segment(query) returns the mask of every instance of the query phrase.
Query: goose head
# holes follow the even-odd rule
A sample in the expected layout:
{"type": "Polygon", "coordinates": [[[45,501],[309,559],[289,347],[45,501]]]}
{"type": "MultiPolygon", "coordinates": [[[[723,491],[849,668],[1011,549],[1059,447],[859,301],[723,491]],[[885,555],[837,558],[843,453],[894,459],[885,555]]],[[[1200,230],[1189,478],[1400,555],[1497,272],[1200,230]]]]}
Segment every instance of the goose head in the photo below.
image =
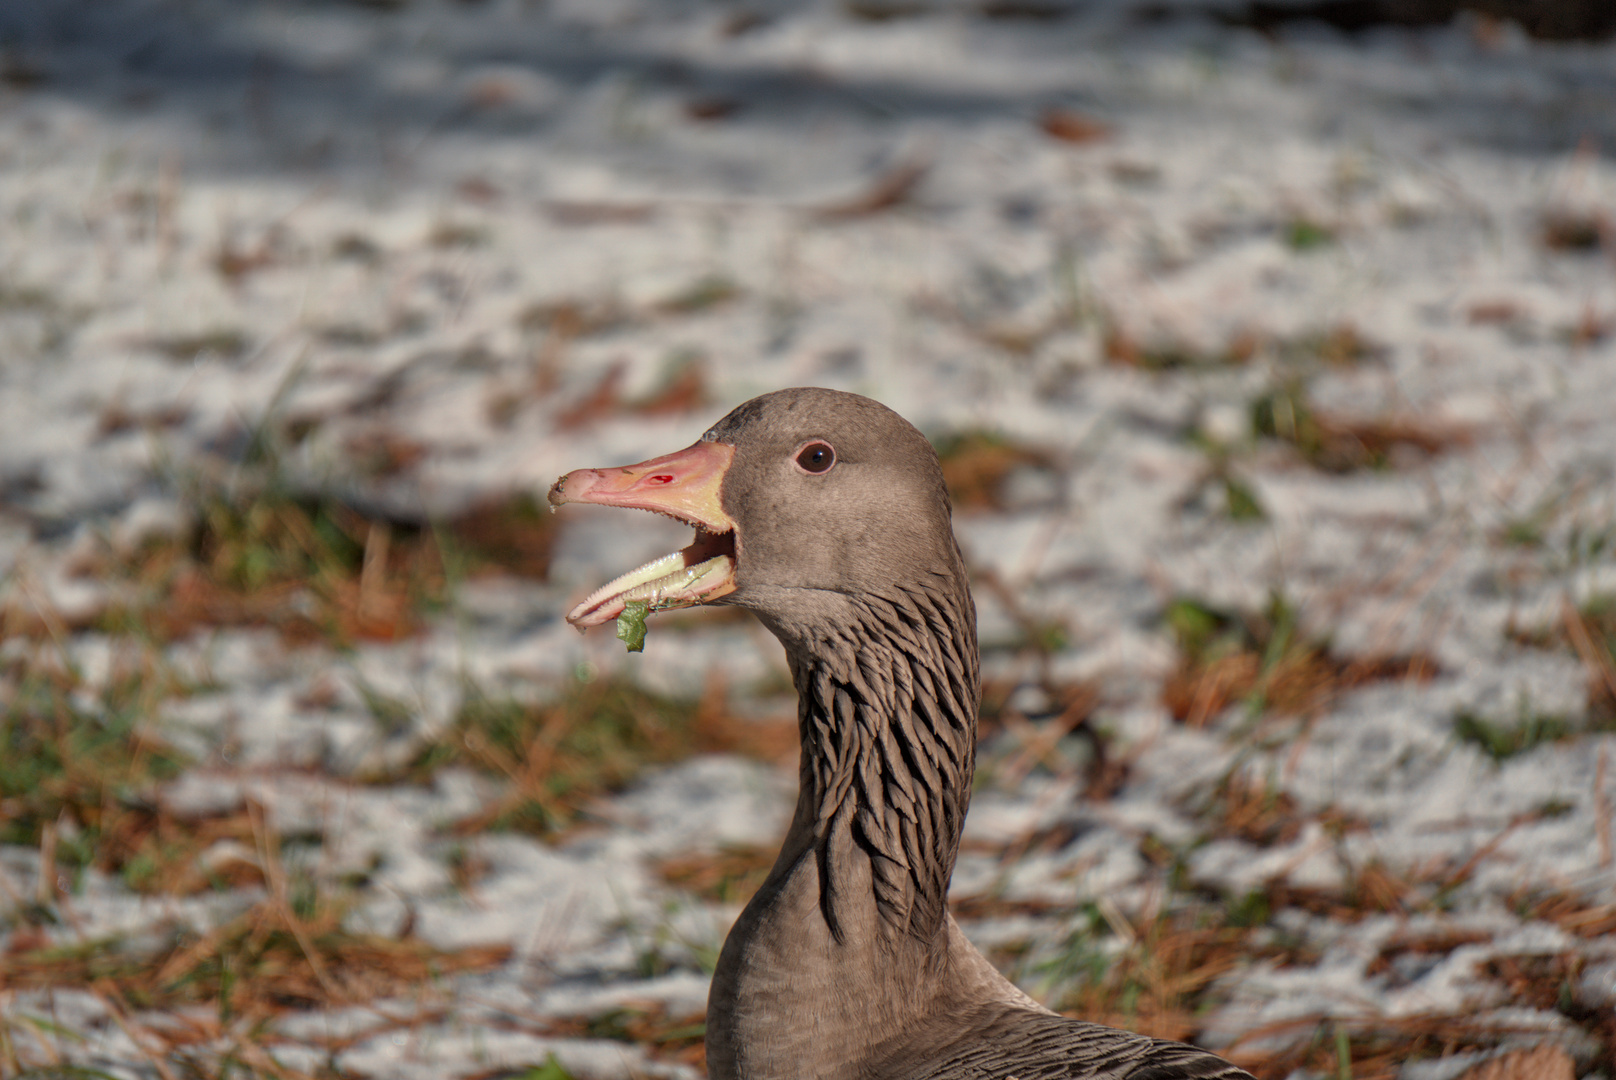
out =
{"type": "Polygon", "coordinates": [[[964,579],[950,524],[950,503],[935,452],[921,433],[890,409],[868,398],[828,389],[798,388],[763,395],[737,407],[684,450],[624,467],[575,470],[556,481],[549,493],[550,504],[585,503],[649,510],[680,520],[696,529],[693,543],[606,583],[570,611],[568,621],[582,630],[615,619],[630,601],[644,602],[653,611],[710,603],[734,604],[754,611],[773,627],[794,622],[805,612],[834,608],[836,598],[883,592],[913,584],[934,585],[939,576],[964,579]]]}

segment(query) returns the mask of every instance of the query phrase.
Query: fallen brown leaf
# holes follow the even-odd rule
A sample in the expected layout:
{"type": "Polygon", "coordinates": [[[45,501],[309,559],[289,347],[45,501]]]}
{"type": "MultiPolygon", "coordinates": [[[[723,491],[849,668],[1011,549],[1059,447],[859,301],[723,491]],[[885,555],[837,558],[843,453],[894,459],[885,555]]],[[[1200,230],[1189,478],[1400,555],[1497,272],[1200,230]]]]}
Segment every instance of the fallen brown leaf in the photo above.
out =
{"type": "Polygon", "coordinates": [[[1045,111],[1039,119],[1039,126],[1048,135],[1056,139],[1073,144],[1086,144],[1105,140],[1111,137],[1112,131],[1110,126],[1092,117],[1074,110],[1062,108],[1052,108],[1045,111]]]}
{"type": "Polygon", "coordinates": [[[919,158],[911,158],[898,162],[876,177],[865,190],[847,199],[826,204],[814,212],[817,217],[830,221],[846,220],[870,215],[896,206],[908,199],[930,168],[930,161],[919,158]]]}
{"type": "Polygon", "coordinates": [[[1531,1049],[1508,1052],[1488,1060],[1461,1074],[1459,1080],[1575,1080],[1576,1075],[1573,1061],[1563,1048],[1552,1045],[1543,1045],[1531,1049]]]}

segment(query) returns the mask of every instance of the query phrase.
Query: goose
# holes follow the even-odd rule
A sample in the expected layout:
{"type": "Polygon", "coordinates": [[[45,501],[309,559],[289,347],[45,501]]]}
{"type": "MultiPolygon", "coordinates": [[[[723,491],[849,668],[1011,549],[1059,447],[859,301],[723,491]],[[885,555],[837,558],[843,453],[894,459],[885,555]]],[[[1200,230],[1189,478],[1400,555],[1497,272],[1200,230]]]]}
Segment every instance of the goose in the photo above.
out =
{"type": "Polygon", "coordinates": [[[1058,1077],[1103,1080],[1250,1080],[1246,1073],[1208,1051],[1056,1015],[1014,986],[966,939],[945,903],[972,788],[980,691],[975,612],[938,457],[923,435],[895,412],[869,398],[820,387],[772,392],[739,405],[685,450],[625,467],[571,471],[553,484],[548,501],[643,509],[670,516],[696,528],[693,544],[611,581],[566,616],[580,630],[615,620],[634,602],[654,611],[704,603],[735,604],[754,613],[784,646],[799,702],[800,790],[792,821],[773,869],[733,926],[722,948],[710,989],[705,1044],[711,1080],[1045,1080],[1058,1077]]]}

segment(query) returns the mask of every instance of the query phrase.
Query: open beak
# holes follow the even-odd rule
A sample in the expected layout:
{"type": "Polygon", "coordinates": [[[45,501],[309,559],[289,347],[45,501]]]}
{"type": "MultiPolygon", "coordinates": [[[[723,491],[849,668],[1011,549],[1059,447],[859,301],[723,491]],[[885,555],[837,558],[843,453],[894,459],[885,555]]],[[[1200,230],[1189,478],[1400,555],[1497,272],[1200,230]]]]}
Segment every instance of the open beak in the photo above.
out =
{"type": "Polygon", "coordinates": [[[571,502],[644,509],[670,516],[696,528],[696,538],[690,546],[658,559],[605,584],[567,614],[567,621],[582,630],[615,619],[632,600],[646,603],[651,611],[706,603],[735,591],[735,524],[722,508],[720,495],[723,478],[734,456],[734,446],[716,442],[699,442],[679,452],[621,468],[576,470],[558,479],[548,493],[552,508],[571,502]]]}

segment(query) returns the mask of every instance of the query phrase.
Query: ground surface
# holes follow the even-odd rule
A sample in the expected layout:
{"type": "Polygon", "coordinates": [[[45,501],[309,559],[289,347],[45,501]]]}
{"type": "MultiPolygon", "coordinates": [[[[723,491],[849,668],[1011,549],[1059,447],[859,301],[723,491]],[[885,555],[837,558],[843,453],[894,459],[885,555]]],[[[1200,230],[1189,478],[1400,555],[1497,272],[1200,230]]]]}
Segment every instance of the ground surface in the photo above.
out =
{"type": "Polygon", "coordinates": [[[1616,45],[1539,43],[1484,19],[1347,36],[1313,22],[1242,28],[1239,10],[1182,4],[686,4],[633,0],[317,3],[43,1],[0,9],[0,1076],[608,1077],[699,1073],[700,1019],[714,950],[771,856],[792,802],[793,705],[778,646],[750,621],[710,613],[654,619],[644,655],[565,629],[559,613],[599,582],[684,542],[686,531],[645,515],[537,510],[555,475],[676,450],[753,393],[811,383],[876,395],[933,436],[945,458],[976,583],[988,681],[979,785],[953,895],[966,929],[1022,986],[1059,1009],[1217,1047],[1259,1073],[1449,1080],[1498,1050],[1553,1045],[1488,1076],[1616,1075],[1616,900],[1609,759],[1616,733],[1616,223],[1616,45]]]}

